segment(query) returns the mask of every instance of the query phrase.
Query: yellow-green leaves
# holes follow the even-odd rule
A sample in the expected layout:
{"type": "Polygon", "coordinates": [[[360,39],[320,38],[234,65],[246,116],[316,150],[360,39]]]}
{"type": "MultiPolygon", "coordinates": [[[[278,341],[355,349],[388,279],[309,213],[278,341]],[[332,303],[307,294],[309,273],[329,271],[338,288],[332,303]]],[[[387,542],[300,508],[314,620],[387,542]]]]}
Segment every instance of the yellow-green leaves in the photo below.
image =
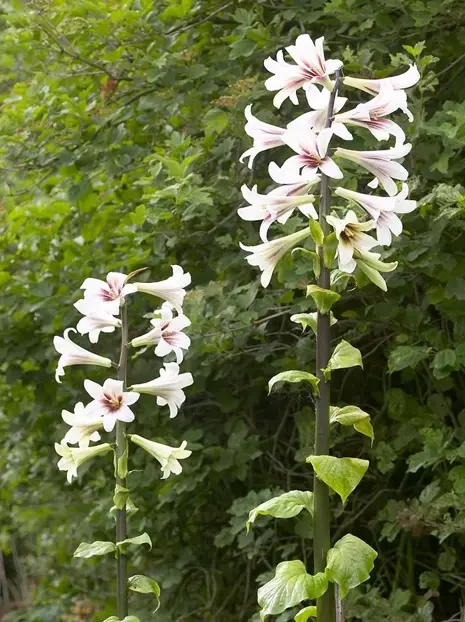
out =
{"type": "Polygon", "coordinates": [[[324,263],[327,268],[331,268],[335,257],[338,244],[336,235],[333,231],[332,233],[325,237],[323,248],[323,257],[324,263]]]}
{"type": "Polygon", "coordinates": [[[307,288],[307,297],[310,296],[312,297],[318,310],[322,314],[327,314],[330,310],[333,305],[340,299],[340,295],[333,291],[324,289],[316,285],[309,285],[307,288]]]}
{"type": "Polygon", "coordinates": [[[359,585],[368,579],[378,553],[362,540],[350,534],[347,534],[335,544],[333,548],[329,550],[327,557],[326,575],[330,581],[338,584],[340,588],[342,599],[346,596],[349,590],[359,585]]]}
{"type": "Polygon", "coordinates": [[[152,548],[152,544],[150,536],[145,532],[139,536],[131,538],[126,539],[123,541],[117,543],[117,546],[121,553],[126,554],[128,546],[139,546],[144,544],[148,545],[150,550],[152,548]]]}
{"type": "Polygon", "coordinates": [[[127,585],[128,589],[137,592],[145,594],[154,594],[157,602],[157,606],[153,613],[159,608],[160,602],[160,588],[157,582],[149,577],[142,575],[134,575],[128,579],[128,583],[127,585]]]}
{"type": "Polygon", "coordinates": [[[371,281],[378,287],[384,291],[387,291],[387,286],[385,281],[379,272],[390,272],[396,269],[397,265],[397,262],[384,263],[375,257],[376,253],[359,253],[358,256],[354,256],[357,265],[368,278],[371,281]]]}
{"type": "Polygon", "coordinates": [[[248,532],[251,525],[259,515],[268,515],[277,518],[291,518],[297,515],[304,509],[313,514],[313,492],[294,490],[273,498],[261,504],[249,512],[249,517],[246,526],[248,532]]]}
{"type": "Polygon", "coordinates": [[[338,458],[333,456],[321,455],[311,455],[305,461],[311,463],[317,476],[341,497],[343,504],[350,494],[357,486],[363,477],[369,465],[369,461],[355,458],[338,458]]]}
{"type": "Polygon", "coordinates": [[[355,366],[359,366],[363,368],[363,363],[360,351],[343,339],[336,347],[329,361],[326,369],[324,370],[325,378],[329,378],[333,370],[337,369],[354,367],[355,366]]]}
{"type": "Polygon", "coordinates": [[[313,219],[309,219],[309,225],[311,236],[316,246],[319,247],[323,246],[324,240],[324,234],[319,222],[313,219]]]}
{"type": "MultiPolygon", "coordinates": [[[[317,331],[317,312],[312,313],[303,313],[295,314],[290,317],[291,321],[301,324],[304,331],[309,326],[316,335],[317,331]]],[[[332,312],[330,312],[330,324],[331,326],[337,323],[338,320],[335,318],[332,312]]]]}
{"type": "Polygon", "coordinates": [[[269,392],[270,394],[275,384],[282,382],[296,383],[303,382],[307,382],[311,384],[314,392],[318,395],[318,385],[320,381],[317,377],[310,373],[297,370],[288,370],[280,373],[271,378],[268,384],[269,392]]]}
{"type": "Polygon", "coordinates": [[[116,551],[117,547],[113,542],[105,541],[96,541],[92,543],[81,542],[78,547],[74,553],[73,557],[86,559],[95,556],[99,556],[111,553],[116,551]]]}
{"type": "Polygon", "coordinates": [[[295,622],[306,622],[311,618],[317,618],[317,607],[315,606],[308,606],[310,607],[305,607],[305,608],[298,612],[294,618],[295,622]]]}
{"type": "Polygon", "coordinates": [[[274,578],[263,586],[258,591],[258,601],[261,608],[260,616],[262,620],[268,615],[278,615],[288,608],[294,606],[307,599],[317,599],[326,592],[328,581],[325,573],[319,573],[314,576],[308,574],[304,565],[300,560],[294,560],[278,564],[274,578]]]}
{"type": "Polygon", "coordinates": [[[374,431],[370,419],[370,415],[356,406],[347,406],[343,407],[330,407],[330,423],[338,423],[345,426],[353,425],[355,430],[368,437],[373,441],[374,437],[374,431]]]}

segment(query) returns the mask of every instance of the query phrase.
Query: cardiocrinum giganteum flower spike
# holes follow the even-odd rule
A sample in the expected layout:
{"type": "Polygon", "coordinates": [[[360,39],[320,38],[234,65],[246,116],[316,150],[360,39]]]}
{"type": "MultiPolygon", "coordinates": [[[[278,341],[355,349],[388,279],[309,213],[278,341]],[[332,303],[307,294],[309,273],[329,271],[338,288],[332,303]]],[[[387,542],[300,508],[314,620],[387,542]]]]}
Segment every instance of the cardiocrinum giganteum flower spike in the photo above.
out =
{"type": "Polygon", "coordinates": [[[300,35],[294,45],[287,47],[288,58],[279,50],[276,59],[268,58],[264,66],[274,75],[265,82],[267,90],[278,91],[272,102],[278,109],[287,98],[296,106],[299,102],[298,92],[302,92],[303,114],[289,122],[263,127],[256,123],[255,134],[250,131],[251,118],[250,107],[246,108],[248,134],[254,137],[254,147],[246,153],[256,157],[262,151],[282,146],[289,147],[294,153],[280,166],[271,161],[268,170],[275,186],[262,193],[262,188],[243,186],[242,191],[249,206],[238,208],[239,216],[248,221],[262,221],[260,231],[262,243],[255,246],[240,244],[249,254],[246,261],[262,270],[261,284],[268,287],[277,263],[298,245],[314,276],[306,291],[317,311],[295,314],[290,318],[316,334],[316,372],[286,369],[269,381],[269,391],[277,384],[304,382],[315,395],[315,441],[313,453],[307,459],[314,472],[314,491],[293,490],[267,501],[251,511],[247,527],[261,514],[287,519],[305,510],[313,516],[314,565],[310,570],[300,560],[284,561],[277,565],[275,577],[258,590],[261,619],[299,605],[303,608],[294,618],[299,621],[317,618],[319,622],[339,622],[340,605],[347,592],[369,578],[377,554],[371,546],[350,533],[331,543],[329,491],[334,490],[344,503],[360,482],[369,465],[367,460],[353,457],[329,455],[331,425],[350,426],[373,441],[373,430],[368,413],[354,405],[338,406],[330,404],[330,376],[337,369],[363,365],[360,351],[342,339],[331,353],[330,327],[338,321],[332,310],[350,280],[360,287],[370,282],[385,291],[388,285],[381,274],[394,271],[398,263],[382,261],[382,247],[391,245],[393,237],[402,234],[401,215],[415,210],[416,202],[408,199],[407,183],[408,171],[400,162],[411,150],[403,128],[387,116],[401,111],[411,120],[405,89],[417,83],[420,76],[415,64],[402,75],[377,80],[342,77],[342,61],[325,59],[322,37],[313,42],[309,35],[300,35]],[[344,187],[348,172],[356,169],[360,177],[358,186],[351,173],[349,189],[344,187]],[[386,142],[379,151],[373,144],[376,140],[386,142]],[[332,196],[338,196],[337,206],[331,207],[332,196]],[[344,110],[349,97],[352,104],[344,110]]]}
{"type": "MultiPolygon", "coordinates": [[[[179,265],[173,265],[172,276],[160,281],[132,283],[133,278],[147,269],[137,270],[128,275],[112,271],[105,279],[87,278],[82,285],[84,297],[73,305],[82,315],[76,327],[65,330],[64,337],[54,336],[54,347],[60,355],[56,373],[56,381],[60,383],[66,366],[85,365],[113,368],[113,374],[99,379],[101,383],[85,378],[83,396],[88,403],[78,402],[71,411],[62,410],[62,419],[69,427],[60,443],[55,443],[55,449],[59,456],[58,468],[66,473],[69,484],[78,476],[78,469],[82,464],[107,453],[113,454],[116,484],[111,484],[114,489],[112,514],[116,522],[116,541],[81,542],[73,556],[84,558],[111,553],[117,558],[117,616],[112,616],[104,622],[127,620],[140,622],[137,617],[128,614],[128,591],[152,592],[159,605],[160,589],[155,580],[141,575],[128,576],[128,545],[151,545],[150,536],[146,533],[128,538],[127,519],[138,510],[130,496],[128,462],[129,440],[160,462],[162,479],[182,473],[182,461],[192,454],[184,439],[178,448],[136,435],[138,418],[137,413],[142,392],[156,398],[162,416],[175,417],[186,398],[183,389],[193,384],[191,373],[180,373],[180,364],[190,344],[190,338],[181,331],[191,324],[181,308],[191,277],[179,265]],[[138,293],[148,294],[159,299],[158,303],[162,303],[162,311],[156,315],[149,337],[131,339],[128,334],[128,308],[131,298],[138,293]],[[158,377],[131,378],[132,386],[128,386],[127,377],[132,375],[127,355],[132,342],[132,346],[157,344],[156,355],[161,358],[158,377]],[[72,331],[86,335],[92,344],[100,343],[117,335],[120,345],[117,363],[109,357],[96,354],[75,343],[68,335],[72,331]],[[101,333],[113,333],[112,337],[102,337],[101,333]],[[173,318],[173,308],[178,314],[173,318]]],[[[157,359],[152,355],[149,369],[153,369],[157,359]]]]}

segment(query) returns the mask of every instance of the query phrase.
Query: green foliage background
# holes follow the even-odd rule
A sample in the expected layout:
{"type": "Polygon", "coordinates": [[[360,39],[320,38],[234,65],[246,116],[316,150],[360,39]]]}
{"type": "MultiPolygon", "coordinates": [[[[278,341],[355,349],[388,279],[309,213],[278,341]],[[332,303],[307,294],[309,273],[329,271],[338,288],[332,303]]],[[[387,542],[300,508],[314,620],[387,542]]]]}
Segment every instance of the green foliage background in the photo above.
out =
{"type": "MultiPolygon", "coordinates": [[[[376,437],[374,445],[342,428],[333,435],[333,453],[371,458],[370,471],[344,509],[334,494],[335,537],[351,531],[380,551],[371,583],[348,597],[347,619],[368,622],[418,622],[458,620],[465,577],[464,545],[465,513],[465,253],[464,147],[465,143],[465,6],[462,0],[239,0],[231,2],[196,0],[32,0],[22,3],[1,2],[0,65],[1,116],[0,299],[0,544],[14,590],[21,583],[9,554],[16,543],[33,593],[26,613],[9,614],[14,621],[101,620],[114,612],[112,562],[106,559],[71,561],[78,542],[107,539],[111,529],[111,466],[103,459],[83,468],[78,481],[69,487],[57,469],[52,443],[64,434],[60,412],[82,398],[83,371],[70,370],[61,386],[53,381],[56,358],[51,339],[79,319],[72,305],[83,278],[150,266],[154,281],[168,276],[168,263],[178,263],[191,272],[194,284],[186,301],[193,343],[185,366],[196,376],[187,403],[173,423],[147,396],[138,409],[138,433],[170,442],[186,438],[196,450],[180,477],[161,482],[158,467],[135,451],[131,484],[140,512],[131,519],[131,536],[146,530],[153,538],[154,550],[135,552],[132,570],[156,577],[162,588],[162,606],[155,618],[161,622],[256,620],[256,591],[279,561],[295,558],[311,561],[313,529],[307,517],[278,522],[261,517],[247,537],[244,524],[249,510],[279,491],[311,488],[312,472],[304,460],[311,451],[313,424],[312,402],[307,391],[292,387],[267,397],[267,379],[286,368],[314,368],[314,340],[289,322],[290,314],[310,308],[304,294],[311,267],[303,260],[282,262],[271,287],[263,291],[237,243],[258,243],[255,228],[237,218],[241,183],[251,183],[251,172],[237,158],[250,143],[243,131],[245,105],[251,102],[258,117],[283,125],[298,112],[288,103],[276,112],[264,87],[263,59],[304,32],[325,37],[330,56],[344,59],[346,74],[383,76],[403,69],[415,57],[423,76],[411,99],[415,121],[406,128],[414,147],[407,164],[419,210],[405,219],[405,233],[391,251],[401,263],[384,294],[371,285],[343,296],[336,331],[362,350],[366,368],[335,373],[333,404],[356,403],[373,415],[376,437]],[[90,616],[65,617],[82,597],[94,607],[90,616]]],[[[138,358],[132,361],[130,377],[142,382],[154,376],[159,362],[138,358]]],[[[131,307],[131,333],[144,331],[143,313],[151,310],[145,298],[131,307]]],[[[136,594],[132,612],[149,621],[152,602],[136,594]]],[[[265,188],[267,156],[259,157],[253,177],[265,188]]],[[[116,341],[104,335],[97,351],[111,354],[116,341]]],[[[299,226],[295,218],[285,227],[289,233],[299,226]]]]}

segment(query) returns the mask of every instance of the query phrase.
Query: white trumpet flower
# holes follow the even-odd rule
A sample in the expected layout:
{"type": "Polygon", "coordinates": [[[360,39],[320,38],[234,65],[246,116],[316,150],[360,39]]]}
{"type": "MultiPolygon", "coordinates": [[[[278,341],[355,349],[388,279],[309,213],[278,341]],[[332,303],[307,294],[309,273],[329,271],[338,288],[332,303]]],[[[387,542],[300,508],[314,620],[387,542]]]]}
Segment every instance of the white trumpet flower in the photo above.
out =
{"type": "Polygon", "coordinates": [[[116,272],[111,272],[107,274],[106,281],[93,278],[86,278],[81,287],[84,291],[84,299],[94,305],[96,309],[100,309],[112,315],[118,315],[121,303],[125,296],[137,291],[133,284],[124,284],[128,275],[116,272]]]}
{"type": "Polygon", "coordinates": [[[407,200],[408,192],[408,185],[403,183],[401,192],[392,197],[382,197],[355,192],[341,187],[336,188],[335,194],[342,197],[353,201],[366,211],[376,224],[377,238],[380,245],[390,245],[392,241],[391,231],[396,237],[402,233],[402,223],[397,213],[408,213],[413,211],[417,205],[416,201],[411,200],[407,200]]]}
{"type": "Polygon", "coordinates": [[[71,426],[65,435],[63,441],[68,444],[75,444],[79,443],[80,448],[88,448],[90,441],[96,442],[100,440],[100,435],[98,431],[103,427],[103,418],[99,415],[92,415],[87,411],[82,402],[75,404],[74,413],[62,409],[62,418],[67,425],[71,426]]]}
{"type": "Polygon", "coordinates": [[[297,90],[302,87],[306,88],[310,84],[315,83],[322,84],[332,91],[332,83],[329,76],[342,66],[342,60],[325,60],[323,47],[324,37],[320,37],[314,43],[308,34],[303,34],[296,38],[295,45],[290,46],[285,49],[296,63],[296,66],[286,62],[282,50],[278,51],[276,61],[269,56],[264,62],[265,68],[274,75],[266,80],[265,87],[271,91],[278,91],[273,100],[273,104],[278,108],[288,97],[294,105],[298,105],[297,90]]]}
{"type": "Polygon", "coordinates": [[[106,443],[88,448],[71,448],[63,441],[59,444],[55,442],[55,450],[61,457],[58,463],[59,471],[67,471],[67,481],[71,484],[72,479],[77,476],[77,470],[80,465],[100,454],[106,453],[112,449],[111,445],[106,443]]]}
{"type": "Polygon", "coordinates": [[[157,356],[163,357],[173,351],[176,356],[177,363],[180,364],[183,359],[183,351],[188,349],[191,342],[189,337],[181,331],[192,323],[183,313],[173,318],[172,306],[166,301],[162,306],[159,312],[161,316],[151,320],[151,323],[154,328],[147,333],[136,338],[130,342],[133,347],[156,345],[155,352],[157,356]]]}
{"type": "Polygon", "coordinates": [[[170,303],[180,314],[182,311],[182,306],[186,292],[184,288],[191,284],[191,277],[190,273],[184,273],[183,268],[177,265],[172,266],[173,275],[163,281],[148,283],[137,282],[133,284],[138,292],[146,293],[160,298],[170,303]]]}
{"type": "Polygon", "coordinates": [[[74,304],[75,308],[84,316],[78,323],[76,328],[81,335],[88,334],[91,343],[97,343],[99,338],[100,332],[111,333],[117,328],[121,327],[121,320],[95,305],[95,302],[88,299],[81,299],[74,304]]]}
{"type": "Polygon", "coordinates": [[[123,381],[108,378],[102,386],[93,381],[86,379],[84,382],[84,387],[93,400],[86,408],[89,415],[102,417],[105,431],[110,432],[114,429],[117,420],[128,423],[133,421],[135,417],[129,406],[135,403],[140,397],[138,393],[132,391],[125,392],[123,389],[123,381]]]}
{"type": "Polygon", "coordinates": [[[407,156],[411,149],[411,144],[407,143],[387,150],[371,151],[357,151],[337,148],[335,154],[336,155],[360,165],[368,170],[375,175],[375,179],[367,185],[371,187],[377,187],[378,180],[390,196],[394,196],[397,192],[397,186],[393,179],[405,181],[408,177],[408,171],[400,163],[392,161],[407,156]]]}
{"type": "Polygon", "coordinates": [[[376,240],[363,232],[373,229],[375,223],[371,220],[366,222],[359,222],[355,213],[350,209],[342,220],[334,216],[327,216],[326,219],[335,231],[338,242],[337,252],[339,269],[344,272],[351,273],[356,269],[356,261],[353,259],[354,251],[367,251],[378,245],[376,240]]]}
{"type": "Polygon", "coordinates": [[[187,445],[187,441],[183,441],[179,448],[172,447],[146,439],[138,435],[128,435],[130,440],[141,447],[161,464],[163,474],[162,479],[167,479],[172,472],[177,475],[182,472],[182,467],[179,461],[188,457],[193,453],[189,450],[185,449],[187,445]]]}
{"type": "Polygon", "coordinates": [[[191,373],[185,373],[179,374],[179,365],[173,362],[164,364],[165,369],[161,369],[159,377],[151,381],[145,383],[132,385],[130,388],[140,393],[157,396],[157,404],[161,406],[169,405],[170,418],[174,418],[177,414],[179,409],[186,399],[183,389],[193,384],[193,378],[191,373]]]}
{"type": "Polygon", "coordinates": [[[417,64],[412,64],[406,72],[398,75],[380,79],[372,79],[356,78],[347,76],[343,79],[343,83],[347,86],[357,88],[373,95],[381,91],[382,86],[386,84],[396,90],[402,90],[414,86],[420,79],[420,74],[416,65],[417,64]]]}
{"type": "Polygon", "coordinates": [[[310,236],[310,231],[308,227],[291,235],[286,236],[255,246],[247,246],[240,243],[242,249],[251,253],[246,259],[250,265],[259,267],[262,272],[261,279],[262,286],[266,288],[269,284],[275,267],[280,259],[291,249],[306,238],[310,236]]]}
{"type": "Polygon", "coordinates": [[[80,346],[71,341],[68,335],[70,331],[77,332],[74,328],[69,328],[64,331],[64,337],[55,336],[53,341],[55,349],[61,356],[58,362],[55,377],[56,381],[61,383],[60,377],[65,374],[64,368],[73,365],[94,365],[106,367],[108,368],[112,366],[112,361],[108,358],[100,356],[88,351],[80,346]]]}
{"type": "Polygon", "coordinates": [[[243,162],[245,158],[249,158],[248,167],[252,168],[253,161],[258,154],[264,151],[284,144],[282,138],[286,130],[268,123],[261,121],[251,113],[252,106],[248,105],[245,109],[245,115],[247,119],[245,130],[248,135],[253,138],[253,146],[247,150],[240,156],[239,161],[243,162]]]}

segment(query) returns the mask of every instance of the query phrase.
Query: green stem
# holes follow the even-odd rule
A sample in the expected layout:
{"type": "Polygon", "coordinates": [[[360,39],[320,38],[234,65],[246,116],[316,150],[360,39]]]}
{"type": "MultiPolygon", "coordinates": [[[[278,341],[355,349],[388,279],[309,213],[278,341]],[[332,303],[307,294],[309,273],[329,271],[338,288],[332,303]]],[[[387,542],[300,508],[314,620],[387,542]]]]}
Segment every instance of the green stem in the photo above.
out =
{"type": "MultiPolygon", "coordinates": [[[[329,455],[329,432],[330,382],[326,380],[321,370],[327,367],[330,356],[331,335],[330,326],[330,314],[317,314],[316,363],[316,375],[320,379],[319,394],[316,405],[315,455],[329,455]]],[[[314,573],[325,572],[327,554],[330,547],[330,529],[331,519],[328,486],[314,475],[314,573]]],[[[336,622],[336,614],[334,585],[330,583],[326,592],[317,602],[318,619],[324,622],[336,622]]],[[[321,180],[321,190],[319,208],[319,222],[325,236],[329,234],[329,226],[325,218],[329,213],[331,197],[328,177],[323,174],[321,180]]],[[[318,282],[319,286],[325,289],[330,289],[330,271],[324,264],[322,247],[319,251],[321,266],[321,270],[318,282]]],[[[339,72],[337,72],[334,87],[329,100],[327,118],[325,127],[331,126],[335,100],[339,86],[339,72]]]]}
{"type": "MultiPolygon", "coordinates": [[[[117,615],[121,620],[128,615],[128,601],[127,580],[128,576],[127,565],[127,556],[119,552],[117,559],[117,615]]],[[[128,343],[127,305],[123,302],[121,313],[121,346],[120,359],[118,369],[118,380],[123,380],[123,390],[126,386],[128,343]]],[[[127,480],[118,476],[119,459],[123,456],[127,448],[127,442],[125,433],[126,425],[124,422],[118,420],[116,424],[116,484],[126,488],[127,486],[127,480]]],[[[126,506],[122,509],[116,511],[116,541],[121,542],[127,538],[127,525],[126,506]]]]}

